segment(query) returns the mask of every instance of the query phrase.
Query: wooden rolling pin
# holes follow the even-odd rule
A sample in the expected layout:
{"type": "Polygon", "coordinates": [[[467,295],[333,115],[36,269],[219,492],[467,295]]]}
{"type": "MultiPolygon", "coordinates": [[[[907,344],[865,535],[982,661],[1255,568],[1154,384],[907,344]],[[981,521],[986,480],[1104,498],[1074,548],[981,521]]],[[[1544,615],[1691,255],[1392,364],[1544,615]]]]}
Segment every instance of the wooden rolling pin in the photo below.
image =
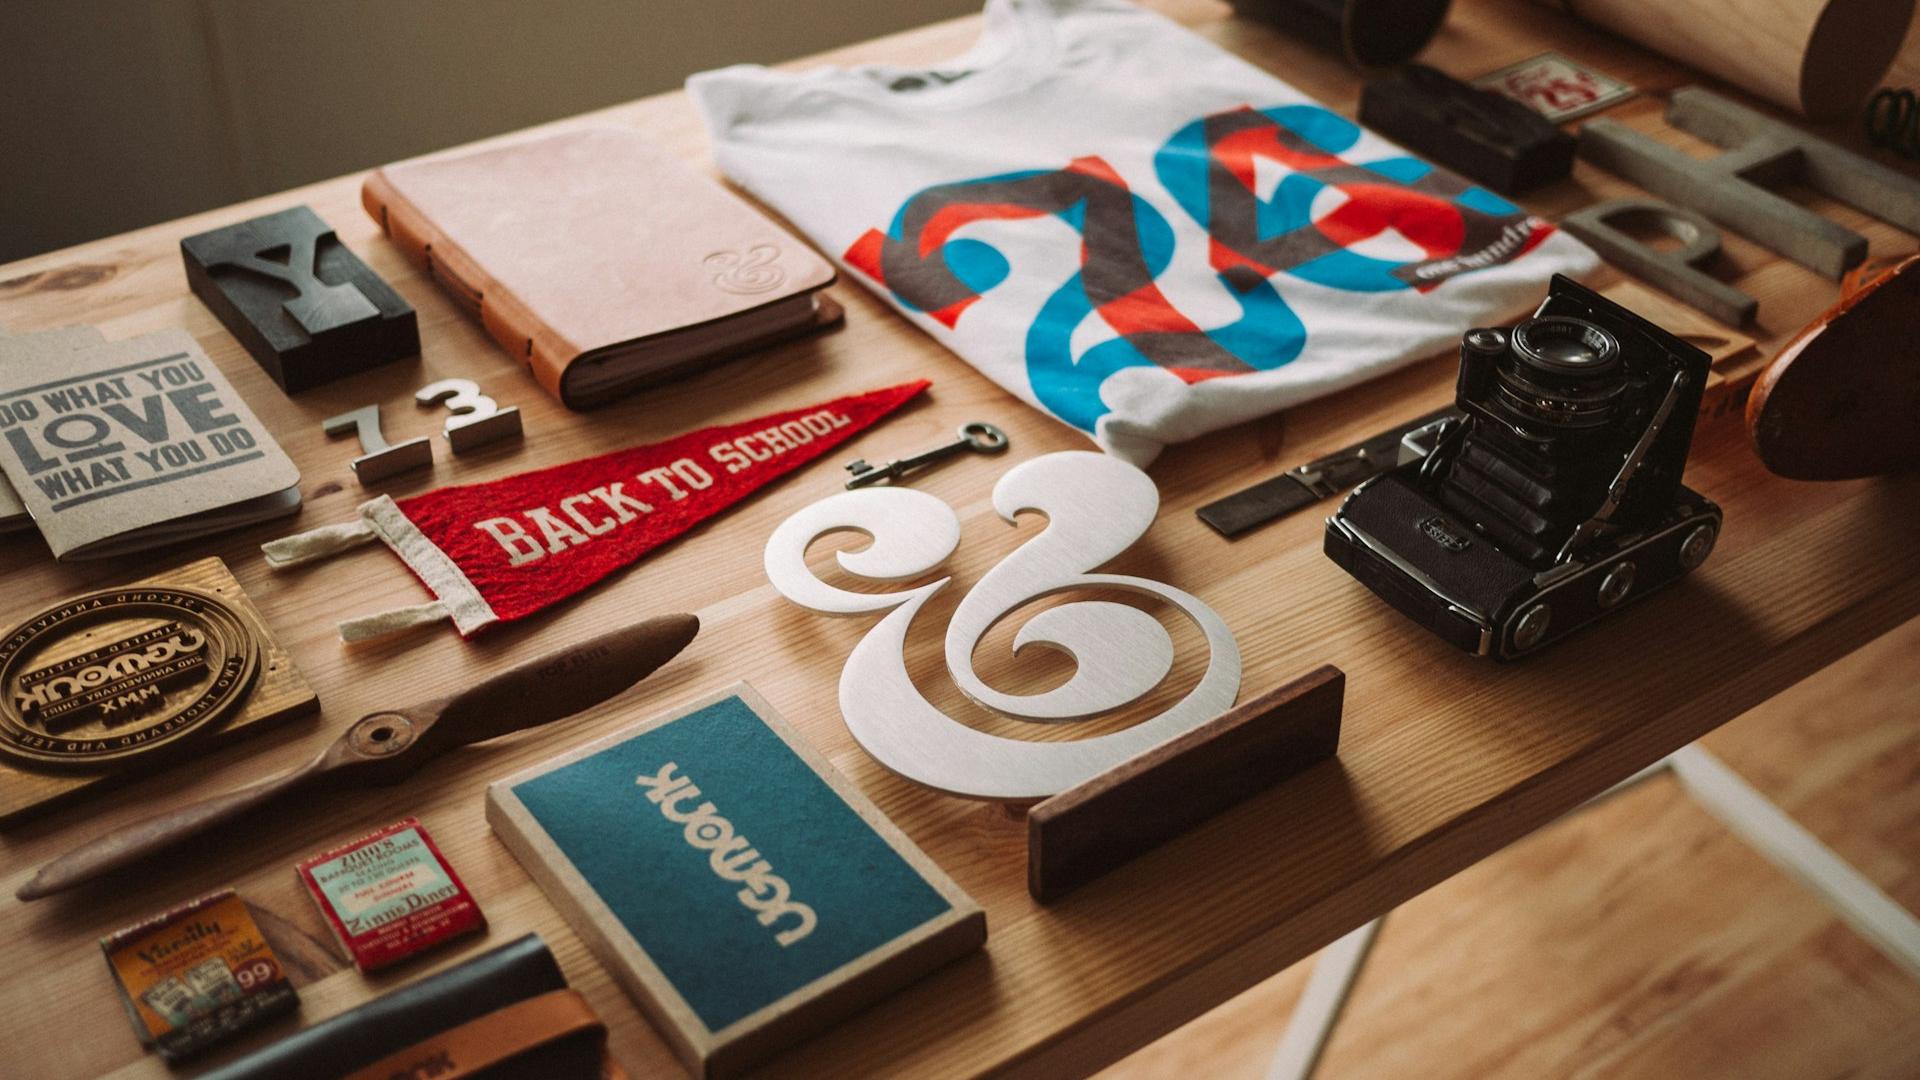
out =
{"type": "Polygon", "coordinates": [[[1679,62],[1699,69],[1816,121],[1852,116],[1883,78],[1899,50],[1914,13],[1915,0],[1559,0],[1535,0],[1612,31],[1679,62]]]}

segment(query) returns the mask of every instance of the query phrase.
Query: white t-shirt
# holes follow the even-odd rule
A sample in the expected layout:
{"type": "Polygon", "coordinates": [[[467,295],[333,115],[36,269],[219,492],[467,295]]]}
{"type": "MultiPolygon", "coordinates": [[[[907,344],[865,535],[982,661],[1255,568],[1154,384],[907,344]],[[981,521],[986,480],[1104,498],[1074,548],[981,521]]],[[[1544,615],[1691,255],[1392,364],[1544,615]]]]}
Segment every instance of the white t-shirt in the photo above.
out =
{"type": "Polygon", "coordinates": [[[1167,19],[1118,0],[988,0],[980,44],[952,63],[921,71],[877,65],[786,74],[744,64],[689,79],[724,173],[794,223],[849,272],[998,383],[1137,465],[1149,462],[1163,446],[1269,413],[1448,349],[1466,329],[1499,321],[1539,301],[1553,272],[1582,276],[1598,263],[1586,246],[1488,191],[1423,162],[1167,19]]]}

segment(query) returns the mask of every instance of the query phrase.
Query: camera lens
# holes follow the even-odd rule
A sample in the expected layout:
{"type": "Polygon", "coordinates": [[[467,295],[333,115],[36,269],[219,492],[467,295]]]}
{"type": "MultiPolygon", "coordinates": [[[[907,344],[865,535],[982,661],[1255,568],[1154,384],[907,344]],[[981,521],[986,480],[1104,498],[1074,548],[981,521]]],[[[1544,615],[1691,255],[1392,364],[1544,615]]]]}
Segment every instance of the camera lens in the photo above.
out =
{"type": "Polygon", "coordinates": [[[1561,316],[1549,316],[1522,321],[1509,335],[1509,351],[1497,366],[1499,397],[1509,411],[1533,426],[1564,429],[1593,428],[1609,422],[1626,382],[1619,342],[1609,331],[1584,320],[1561,316]]]}
{"type": "Polygon", "coordinates": [[[1598,376],[1610,371],[1619,364],[1620,348],[1614,337],[1596,325],[1580,320],[1562,317],[1545,317],[1526,321],[1517,326],[1512,335],[1514,350],[1524,362],[1548,375],[1598,376]]]}

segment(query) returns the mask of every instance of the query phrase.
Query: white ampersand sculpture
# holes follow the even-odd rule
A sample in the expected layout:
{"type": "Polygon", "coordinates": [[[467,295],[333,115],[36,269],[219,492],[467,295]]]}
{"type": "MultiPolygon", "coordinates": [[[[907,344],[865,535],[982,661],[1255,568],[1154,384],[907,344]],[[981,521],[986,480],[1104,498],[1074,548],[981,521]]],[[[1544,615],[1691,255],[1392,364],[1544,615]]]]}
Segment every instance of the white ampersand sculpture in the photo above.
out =
{"type": "Polygon", "coordinates": [[[1174,604],[1202,630],[1210,649],[1207,669],[1195,687],[1167,710],[1122,731],[1068,742],[1036,742],[988,734],[947,716],[923,697],[906,671],[905,648],[909,627],[926,602],[952,579],[947,577],[901,593],[856,593],[820,582],[804,559],[810,543],[829,532],[851,528],[873,537],[870,547],[836,554],[841,568],[858,577],[883,581],[907,580],[939,566],[958,546],[961,522],[950,506],[929,494],[906,488],[871,488],[834,495],[791,515],[770,537],[765,553],[766,574],[777,589],[795,604],[830,615],[855,615],[893,609],[854,647],[838,686],[842,713],[855,739],[884,766],[914,781],[960,797],[1023,801],[1055,795],[1228,710],[1237,697],[1242,671],[1237,643],[1219,615],[1192,594],[1140,577],[1089,573],[1133,545],[1150,527],[1159,507],[1158,489],[1143,471],[1111,457],[1093,452],[1060,452],[1034,459],[1009,470],[994,487],[993,506],[1009,524],[1025,509],[1046,514],[1048,527],[988,572],[958,605],[945,636],[946,665],[961,690],[981,705],[1016,717],[1055,722],[1086,718],[1128,705],[1158,685],[1172,668],[1173,642],[1157,618],[1125,604],[1088,600],[1052,607],[1032,617],[1015,636],[1014,651],[1039,643],[1072,655],[1077,669],[1064,685],[1033,695],[1006,694],[986,685],[973,671],[971,656],[982,637],[1000,620],[1038,597],[1086,586],[1146,593],[1174,604]]]}

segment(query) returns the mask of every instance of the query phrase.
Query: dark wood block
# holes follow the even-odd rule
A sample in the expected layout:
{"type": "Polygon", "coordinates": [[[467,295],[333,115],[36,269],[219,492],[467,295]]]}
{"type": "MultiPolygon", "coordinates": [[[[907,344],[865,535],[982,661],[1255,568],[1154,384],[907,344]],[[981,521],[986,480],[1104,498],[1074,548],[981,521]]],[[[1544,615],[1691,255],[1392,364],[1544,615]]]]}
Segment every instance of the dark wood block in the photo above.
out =
{"type": "Polygon", "coordinates": [[[1029,812],[1028,892],[1038,901],[1049,902],[1263,790],[1336,755],[1343,706],[1345,674],[1333,666],[1323,666],[1069,790],[1038,803],[1029,812]]]}
{"type": "Polygon", "coordinates": [[[181,248],[190,287],[287,393],[292,394],[392,361],[419,354],[416,312],[397,292],[338,240],[333,229],[305,205],[182,239],[181,248]]]}

